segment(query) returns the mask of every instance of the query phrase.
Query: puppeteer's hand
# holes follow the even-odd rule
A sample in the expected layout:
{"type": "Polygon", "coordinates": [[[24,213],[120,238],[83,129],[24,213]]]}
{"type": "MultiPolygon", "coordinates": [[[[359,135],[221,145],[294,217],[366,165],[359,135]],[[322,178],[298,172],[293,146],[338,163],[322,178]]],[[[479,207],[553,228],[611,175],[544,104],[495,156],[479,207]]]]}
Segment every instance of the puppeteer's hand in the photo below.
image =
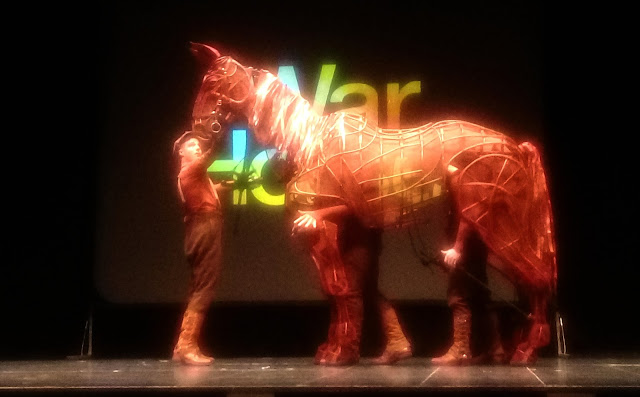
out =
{"type": "Polygon", "coordinates": [[[444,255],[444,262],[449,269],[450,270],[454,270],[460,258],[461,254],[453,248],[450,249],[446,250],[441,250],[441,251],[444,255]]]}
{"type": "Polygon", "coordinates": [[[262,177],[258,177],[258,175],[254,172],[256,171],[252,171],[247,180],[248,184],[252,186],[260,184],[262,181],[262,177]]]}
{"type": "Polygon", "coordinates": [[[321,221],[314,216],[313,211],[299,211],[302,215],[297,218],[294,223],[292,230],[292,235],[298,232],[305,231],[313,230],[317,229],[321,221]]]}
{"type": "Polygon", "coordinates": [[[234,180],[221,180],[219,184],[220,186],[226,188],[234,186],[235,182],[234,180]]]}

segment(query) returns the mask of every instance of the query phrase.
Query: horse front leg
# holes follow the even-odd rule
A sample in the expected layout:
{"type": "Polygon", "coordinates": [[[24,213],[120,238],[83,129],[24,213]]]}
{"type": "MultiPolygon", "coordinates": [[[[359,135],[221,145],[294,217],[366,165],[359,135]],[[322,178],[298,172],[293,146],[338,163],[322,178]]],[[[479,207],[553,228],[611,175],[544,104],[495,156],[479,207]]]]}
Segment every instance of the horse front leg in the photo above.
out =
{"type": "Polygon", "coordinates": [[[360,357],[360,347],[363,313],[363,300],[361,288],[361,272],[356,269],[347,268],[340,252],[338,244],[338,228],[336,224],[325,221],[324,227],[317,230],[314,243],[311,248],[311,256],[318,270],[323,290],[329,298],[331,314],[327,341],[318,348],[315,358],[316,364],[331,365],[347,365],[357,363],[360,357]]]}

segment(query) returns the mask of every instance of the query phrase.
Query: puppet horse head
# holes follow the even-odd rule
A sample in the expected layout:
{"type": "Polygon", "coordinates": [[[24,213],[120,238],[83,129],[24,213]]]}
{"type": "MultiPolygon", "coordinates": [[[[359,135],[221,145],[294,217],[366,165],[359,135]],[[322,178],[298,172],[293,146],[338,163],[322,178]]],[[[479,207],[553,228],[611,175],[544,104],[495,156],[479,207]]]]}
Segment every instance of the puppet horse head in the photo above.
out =
{"type": "Polygon", "coordinates": [[[218,136],[238,115],[246,115],[251,106],[254,98],[253,69],[245,67],[229,56],[223,56],[214,48],[204,44],[196,43],[191,43],[191,51],[196,57],[207,69],[193,107],[192,118],[192,131],[218,136]]]}

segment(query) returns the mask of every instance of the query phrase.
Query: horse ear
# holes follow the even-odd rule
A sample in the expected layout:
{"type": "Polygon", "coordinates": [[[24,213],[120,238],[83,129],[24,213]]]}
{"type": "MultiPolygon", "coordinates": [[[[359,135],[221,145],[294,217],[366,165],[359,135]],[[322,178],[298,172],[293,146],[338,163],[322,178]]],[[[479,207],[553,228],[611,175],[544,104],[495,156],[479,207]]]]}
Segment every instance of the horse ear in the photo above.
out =
{"type": "Polygon", "coordinates": [[[192,42],[190,42],[190,49],[193,54],[204,64],[208,67],[212,65],[215,60],[221,56],[219,52],[214,48],[204,44],[192,42]]]}

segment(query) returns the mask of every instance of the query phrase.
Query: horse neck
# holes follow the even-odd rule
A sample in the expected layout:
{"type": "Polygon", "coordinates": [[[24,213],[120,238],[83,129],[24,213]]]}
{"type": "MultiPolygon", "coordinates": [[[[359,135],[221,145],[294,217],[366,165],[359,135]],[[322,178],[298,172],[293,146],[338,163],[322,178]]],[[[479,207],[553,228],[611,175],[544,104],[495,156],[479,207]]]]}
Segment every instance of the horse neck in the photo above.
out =
{"type": "Polygon", "coordinates": [[[274,75],[266,71],[261,71],[255,85],[255,100],[253,107],[249,108],[247,116],[253,129],[256,140],[263,145],[275,147],[281,151],[287,151],[299,164],[302,158],[307,157],[319,143],[319,137],[327,120],[327,116],[321,116],[314,112],[308,101],[293,91],[274,75]]]}

